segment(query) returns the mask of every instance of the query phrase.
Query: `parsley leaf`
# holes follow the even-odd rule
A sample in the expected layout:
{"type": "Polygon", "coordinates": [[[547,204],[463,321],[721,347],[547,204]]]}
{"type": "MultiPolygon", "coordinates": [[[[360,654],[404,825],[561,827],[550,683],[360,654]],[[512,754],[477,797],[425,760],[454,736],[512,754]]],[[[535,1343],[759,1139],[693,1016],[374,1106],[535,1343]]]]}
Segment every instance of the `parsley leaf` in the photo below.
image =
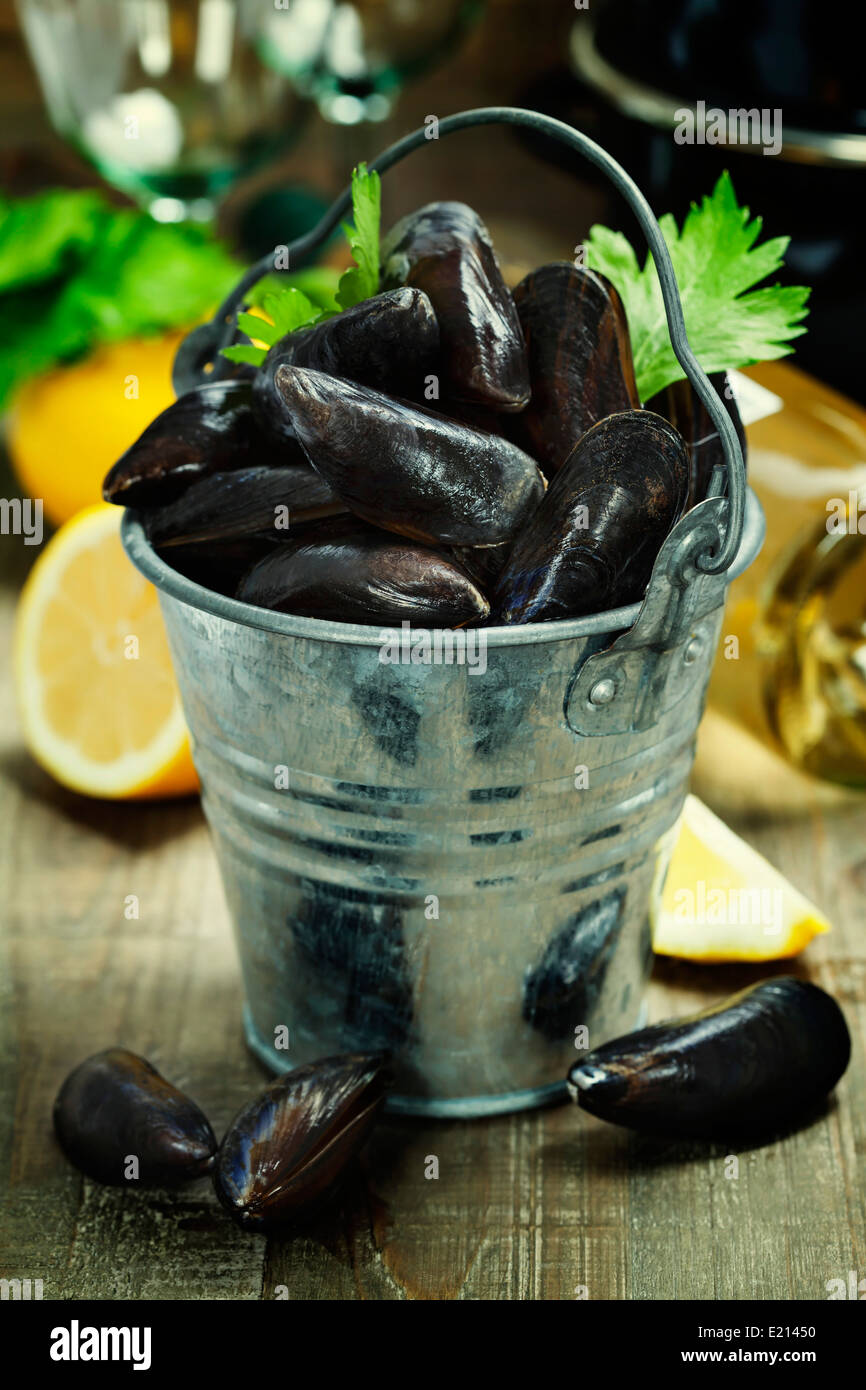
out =
{"type": "Polygon", "coordinates": [[[186,224],[159,224],[143,212],[112,206],[98,191],[52,190],[32,198],[0,200],[0,408],[22,380],[61,362],[71,361],[104,343],[193,324],[218,302],[236,280],[240,269],[226,249],[203,228],[186,224]]]}
{"type": "MultiPolygon", "coordinates": [[[[301,270],[291,276],[291,285],[287,288],[282,277],[268,276],[253,289],[250,304],[262,308],[270,323],[248,313],[238,314],[238,327],[249,337],[271,346],[288,333],[330,317],[339,310],[351,307],[376,294],[379,286],[379,248],[381,205],[381,186],[378,172],[368,172],[363,162],[352,173],[353,226],[342,224],[356,264],[341,275],[336,288],[331,277],[336,274],[325,267],[301,270]]],[[[233,345],[221,351],[231,361],[262,366],[267,350],[250,343],[233,345]]]]}
{"type": "MultiPolygon", "coordinates": [[[[807,331],[799,322],[806,316],[809,291],[805,286],[750,288],[781,267],[790,238],[776,237],[756,246],[763,222],[757,217],[750,221],[749,209],[738,205],[730,175],[724,171],[711,194],[690,208],[680,232],[672,215],[661,217],[660,224],[678,281],[689,341],[705,372],[712,373],[781,357],[793,351],[788,341],[807,331]]],[[[671,348],[657,273],[649,253],[642,269],[626,236],[597,225],[592,227],[586,244],[586,265],[606,275],[621,295],[629,325],[639,394],[643,402],[685,375],[671,348]]]]}
{"type": "Polygon", "coordinates": [[[337,292],[337,299],[341,309],[350,308],[377,293],[379,284],[379,248],[381,205],[381,182],[378,172],[367,170],[366,164],[362,163],[352,172],[352,194],[354,227],[344,226],[356,265],[346,271],[341,278],[337,292]]]}

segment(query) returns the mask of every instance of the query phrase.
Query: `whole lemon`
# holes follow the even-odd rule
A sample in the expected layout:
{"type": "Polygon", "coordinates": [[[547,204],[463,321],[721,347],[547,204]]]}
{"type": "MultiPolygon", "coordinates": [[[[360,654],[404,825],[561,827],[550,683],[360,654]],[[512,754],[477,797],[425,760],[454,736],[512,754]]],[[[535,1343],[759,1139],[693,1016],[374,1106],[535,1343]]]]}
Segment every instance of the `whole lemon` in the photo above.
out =
{"type": "Polygon", "coordinates": [[[171,367],[182,333],[175,332],[151,338],[130,339],[97,349],[76,364],[55,368],[24,383],[13,400],[7,431],[7,447],[16,475],[26,495],[43,501],[44,515],[58,527],[83,508],[100,501],[103,478],[117,458],[131,445],[153,419],[175,399],[171,384],[171,367]]]}

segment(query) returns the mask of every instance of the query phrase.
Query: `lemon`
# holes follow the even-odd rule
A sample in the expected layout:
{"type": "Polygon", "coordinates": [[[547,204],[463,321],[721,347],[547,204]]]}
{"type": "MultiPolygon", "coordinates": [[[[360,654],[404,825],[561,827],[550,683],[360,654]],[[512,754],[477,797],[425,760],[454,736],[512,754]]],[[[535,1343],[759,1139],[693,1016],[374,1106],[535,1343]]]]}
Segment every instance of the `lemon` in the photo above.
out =
{"type": "Polygon", "coordinates": [[[195,791],[198,785],[155,588],[138,573],[124,553],[119,536],[121,508],[100,504],[84,510],[59,530],[42,551],[24,587],[16,619],[14,658],[16,691],[25,740],[34,757],[61,784],[88,795],[115,799],[178,796],[195,791]]]}
{"type": "Polygon", "coordinates": [[[7,428],[7,450],[25,495],[42,500],[45,517],[54,525],[61,525],[84,508],[101,500],[103,478],[116,460],[134,442],[152,420],[175,399],[171,383],[171,368],[181,333],[174,333],[150,339],[131,339],[99,349],[75,365],[59,367],[25,382],[13,400],[7,428]]]}
{"type": "Polygon", "coordinates": [[[692,794],[686,800],[663,891],[661,904],[653,922],[653,946],[657,953],[704,962],[761,961],[795,956],[816,936],[830,929],[830,924],[820,911],[759,853],[739,837],[692,794]]]}

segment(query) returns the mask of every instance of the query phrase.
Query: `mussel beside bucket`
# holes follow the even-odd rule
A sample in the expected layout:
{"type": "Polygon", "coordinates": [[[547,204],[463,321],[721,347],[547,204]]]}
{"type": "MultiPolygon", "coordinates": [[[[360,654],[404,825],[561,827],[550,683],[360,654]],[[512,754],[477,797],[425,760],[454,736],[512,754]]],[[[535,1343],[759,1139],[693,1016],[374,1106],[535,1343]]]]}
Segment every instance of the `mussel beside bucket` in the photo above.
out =
{"type": "MultiPolygon", "coordinates": [[[[339,1052],[385,1050],[393,1056],[392,1111],[471,1117],[537,1105],[565,1095],[565,1077],[577,1048],[593,1047],[637,1024],[651,961],[650,910],[662,883],[693,760],[695,737],[720,630],[727,584],[753,560],[764,534],[760,507],[745,487],[741,457],[724,409],[687,348],[676,288],[657,225],[638,191],[612,160],[578,132],[534,113],[493,108],[441,120],[440,136],[474,123],[530,124],[581,150],[610,174],[637,214],[659,267],[675,351],[719,427],[728,461],[727,496],[709,495],[680,520],[660,550],[643,604],[574,620],[483,628],[413,661],[414,635],[266,611],[207,590],[170,568],[155,553],[135,512],[124,518],[123,544],[159,594],[244,975],[246,1039],[259,1057],[277,1072],[339,1052]]],[[[225,339],[228,314],[223,305],[214,322],[190,336],[177,358],[180,389],[193,385],[225,339]]],[[[372,163],[382,171],[425,140],[421,130],[372,163]]],[[[343,198],[302,246],[310,250],[346,211],[343,198]]],[[[260,271],[247,274],[227,307],[232,310],[260,271]]]]}

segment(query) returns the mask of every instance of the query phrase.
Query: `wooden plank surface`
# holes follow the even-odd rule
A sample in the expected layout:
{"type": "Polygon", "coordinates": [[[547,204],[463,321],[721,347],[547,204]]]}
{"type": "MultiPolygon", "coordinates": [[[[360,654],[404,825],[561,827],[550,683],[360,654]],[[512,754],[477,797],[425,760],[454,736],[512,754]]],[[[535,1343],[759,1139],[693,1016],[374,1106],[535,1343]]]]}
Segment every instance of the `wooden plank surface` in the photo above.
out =
{"type": "MultiPolygon", "coordinates": [[[[823,1298],[830,1279],[866,1276],[863,1157],[866,1146],[866,947],[863,927],[866,880],[866,802],[799,775],[717,708],[703,722],[693,788],[827,911],[835,926],[793,967],[832,991],[845,1008],[853,1036],[853,1062],[828,1113],[804,1132],[740,1155],[736,1178],[722,1148],[645,1141],[566,1108],[472,1123],[390,1121],[377,1130],[363,1160],[363,1174],[336,1210],[301,1238],[268,1241],[240,1234],[222,1215],[206,1182],[174,1195],[101,1190],[68,1167],[53,1144],[51,1100],[66,1071],[88,1052],[117,1042],[143,1053],[198,1100],[218,1131],[263,1080],[263,1071],[245,1050],[240,1027],[241,990],[229,925],[206,828],[198,804],[118,806],[89,802],[57,788],[22,751],[14,714],[8,656],[14,601],[33,551],[4,536],[0,544],[0,1055],[0,1277],[43,1279],[45,1298],[277,1298],[472,1299],[823,1298]],[[125,921],[122,901],[131,892],[141,899],[140,921],[125,921]],[[440,1161],[437,1181],[424,1176],[431,1155],[440,1161]]],[[[389,216],[415,206],[438,184],[482,206],[511,274],[546,258],[567,256],[602,204],[598,192],[510,141],[507,160],[493,159],[484,131],[421,154],[388,183],[389,216]]],[[[353,163],[432,113],[513,97],[531,70],[557,60],[571,15],[565,6],[540,36],[533,7],[491,0],[487,23],[455,60],[408,91],[393,123],[330,137],[325,127],[312,125],[285,170],[333,189],[353,163]]],[[[775,364],[758,375],[787,398],[786,411],[751,432],[751,445],[834,462],[842,449],[839,419],[862,440],[866,416],[787,367],[775,364]]],[[[22,64],[6,0],[1,0],[0,110],[11,166],[27,185],[27,163],[16,152],[25,135],[64,167],[76,158],[52,143],[35,87],[22,64]]],[[[771,971],[659,963],[649,993],[651,1018],[684,1013],[771,971]]],[[[730,681],[719,685],[719,704],[731,710],[730,681]]],[[[732,687],[747,690],[746,671],[736,670],[732,687]]],[[[0,476],[0,495],[12,496],[13,482],[0,476]]]]}
{"type": "MultiPolygon", "coordinates": [[[[316,1298],[526,1299],[767,1298],[821,1299],[828,1280],[866,1271],[864,1192],[864,1057],[866,821],[863,798],[802,777],[715,709],[703,721],[694,787],[830,914],[836,927],[793,966],[834,993],[846,1010],[855,1043],[852,1064],[826,1116],[801,1133],[741,1154],[734,1178],[723,1148],[646,1141],[565,1108],[472,1123],[389,1121],[373,1136],[359,1180],[337,1210],[302,1238],[275,1240],[242,1236],[224,1219],[206,1182],[173,1196],[103,1190],[70,1170],[54,1146],[49,1122],[52,1098],[67,1068],[90,1051],[117,1042],[143,1053],[201,1102],[218,1131],[264,1076],[241,1041],[239,984],[230,930],[207,833],[198,805],[114,806],[90,802],[59,789],[29,761],[19,742],[5,663],[0,716],[3,821],[0,843],[4,928],[2,967],[2,1214],[0,1218],[0,1274],[43,1279],[46,1298],[316,1298]],[[129,892],[140,896],[141,920],[125,921],[122,902],[129,892]],[[424,1177],[432,1155],[439,1159],[439,1180],[424,1177]]],[[[749,967],[701,967],[658,961],[650,993],[651,1017],[682,1013],[771,972],[749,967]]],[[[27,556],[6,538],[1,640],[6,651],[16,587],[27,556]]],[[[796,385],[788,411],[804,408],[803,381],[775,368],[774,385],[796,385]]]]}

